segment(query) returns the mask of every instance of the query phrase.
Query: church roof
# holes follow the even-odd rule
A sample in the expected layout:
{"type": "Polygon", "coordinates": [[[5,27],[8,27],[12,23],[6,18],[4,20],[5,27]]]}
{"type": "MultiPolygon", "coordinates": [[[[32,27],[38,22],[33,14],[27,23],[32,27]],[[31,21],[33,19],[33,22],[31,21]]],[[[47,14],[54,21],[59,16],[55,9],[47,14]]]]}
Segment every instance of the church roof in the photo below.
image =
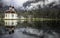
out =
{"type": "Polygon", "coordinates": [[[16,11],[15,11],[13,6],[9,6],[9,9],[4,12],[7,13],[16,13],[16,11]]]}
{"type": "Polygon", "coordinates": [[[6,10],[5,13],[17,13],[14,11],[6,10]]]}

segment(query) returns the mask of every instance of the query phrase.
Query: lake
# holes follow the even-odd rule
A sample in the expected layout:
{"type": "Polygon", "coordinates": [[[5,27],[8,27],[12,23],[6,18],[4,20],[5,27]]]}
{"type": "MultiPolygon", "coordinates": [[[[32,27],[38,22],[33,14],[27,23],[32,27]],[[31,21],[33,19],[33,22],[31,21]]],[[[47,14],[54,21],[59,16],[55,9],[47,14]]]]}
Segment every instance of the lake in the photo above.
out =
{"type": "Polygon", "coordinates": [[[60,26],[60,21],[59,20],[55,21],[56,20],[48,21],[38,21],[26,20],[1,20],[0,23],[0,38],[59,38],[60,37],[60,33],[59,29],[60,31],[60,27],[59,24],[60,26]],[[16,31],[12,34],[8,34],[7,30],[6,32],[5,30],[5,26],[9,26],[7,25],[11,26],[14,25],[12,26],[16,26],[14,31],[16,31]],[[23,32],[24,32],[24,33],[23,34],[23,32]],[[42,35],[39,35],[40,34],[42,35]]]}

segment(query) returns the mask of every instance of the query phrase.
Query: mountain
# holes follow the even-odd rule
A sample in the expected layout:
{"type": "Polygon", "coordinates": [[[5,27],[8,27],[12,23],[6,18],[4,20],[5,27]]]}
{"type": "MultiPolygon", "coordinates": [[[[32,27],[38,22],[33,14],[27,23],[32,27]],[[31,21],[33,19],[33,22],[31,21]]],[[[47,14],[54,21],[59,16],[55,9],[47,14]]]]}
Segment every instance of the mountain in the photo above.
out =
{"type": "Polygon", "coordinates": [[[60,8],[60,1],[58,0],[35,0],[31,1],[28,1],[23,4],[24,7],[28,10],[34,9],[33,10],[41,8],[60,8]]]}

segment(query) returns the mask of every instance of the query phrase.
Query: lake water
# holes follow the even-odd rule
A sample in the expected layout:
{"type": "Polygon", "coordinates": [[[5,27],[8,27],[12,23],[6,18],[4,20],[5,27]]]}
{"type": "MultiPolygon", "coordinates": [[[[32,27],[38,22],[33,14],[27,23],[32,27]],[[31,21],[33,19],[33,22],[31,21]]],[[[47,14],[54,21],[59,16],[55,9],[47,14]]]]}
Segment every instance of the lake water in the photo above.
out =
{"type": "Polygon", "coordinates": [[[0,38],[60,38],[60,27],[59,24],[60,26],[60,21],[37,21],[27,20],[29,21],[23,20],[1,20],[0,23],[0,38]],[[27,26],[29,30],[31,28],[32,29],[36,29],[40,31],[41,31],[42,35],[43,33],[42,37],[38,37],[28,34],[29,35],[25,34],[22,34],[24,33],[20,32],[23,28],[27,28],[27,26]],[[10,35],[5,31],[5,26],[9,26],[7,25],[13,26],[11,25],[16,26],[15,31],[15,33],[10,35]],[[22,29],[21,30],[21,28],[22,28],[22,29]]]}

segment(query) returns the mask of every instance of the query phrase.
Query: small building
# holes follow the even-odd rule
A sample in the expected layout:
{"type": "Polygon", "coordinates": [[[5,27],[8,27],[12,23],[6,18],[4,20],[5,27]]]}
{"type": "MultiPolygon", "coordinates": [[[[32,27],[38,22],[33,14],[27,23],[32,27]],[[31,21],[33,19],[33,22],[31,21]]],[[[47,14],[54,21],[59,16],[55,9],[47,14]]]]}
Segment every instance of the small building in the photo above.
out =
{"type": "Polygon", "coordinates": [[[16,12],[17,11],[15,11],[13,6],[9,6],[9,9],[5,11],[5,15],[4,19],[18,19],[18,17],[16,16],[18,16],[16,12]]]}

